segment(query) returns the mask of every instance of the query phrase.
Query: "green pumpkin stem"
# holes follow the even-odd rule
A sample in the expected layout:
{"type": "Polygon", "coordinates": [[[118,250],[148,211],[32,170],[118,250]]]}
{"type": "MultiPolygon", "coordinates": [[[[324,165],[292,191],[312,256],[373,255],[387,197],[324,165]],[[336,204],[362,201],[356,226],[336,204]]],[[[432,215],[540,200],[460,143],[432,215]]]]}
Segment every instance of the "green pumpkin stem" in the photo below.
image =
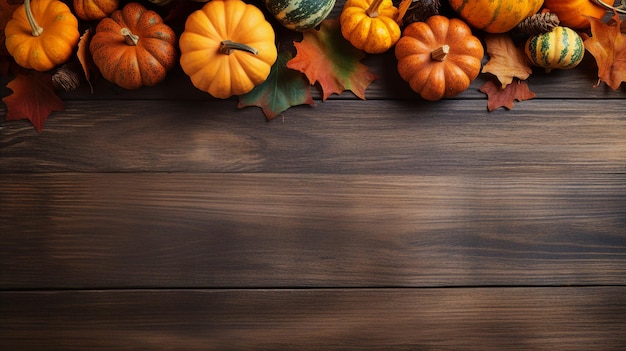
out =
{"type": "Polygon", "coordinates": [[[120,32],[122,36],[123,35],[127,44],[131,46],[136,46],[139,40],[139,37],[131,32],[128,28],[122,28],[120,32]]]}
{"type": "Polygon", "coordinates": [[[374,18],[378,17],[379,15],[378,11],[381,4],[382,4],[383,0],[374,0],[366,10],[366,13],[369,17],[374,18]]]}
{"type": "Polygon", "coordinates": [[[230,55],[235,50],[240,50],[248,52],[253,54],[256,55],[258,54],[258,50],[252,47],[245,44],[234,42],[230,40],[223,40],[225,41],[221,41],[220,45],[219,52],[223,54],[230,55]]]}
{"type": "Polygon", "coordinates": [[[444,61],[448,54],[450,49],[449,45],[444,44],[431,52],[431,57],[432,59],[437,61],[442,62],[444,61]]]}
{"type": "Polygon", "coordinates": [[[37,37],[40,36],[43,32],[43,28],[37,23],[33,15],[30,4],[30,0],[24,0],[24,5],[27,19],[31,28],[33,37],[37,37]]]}

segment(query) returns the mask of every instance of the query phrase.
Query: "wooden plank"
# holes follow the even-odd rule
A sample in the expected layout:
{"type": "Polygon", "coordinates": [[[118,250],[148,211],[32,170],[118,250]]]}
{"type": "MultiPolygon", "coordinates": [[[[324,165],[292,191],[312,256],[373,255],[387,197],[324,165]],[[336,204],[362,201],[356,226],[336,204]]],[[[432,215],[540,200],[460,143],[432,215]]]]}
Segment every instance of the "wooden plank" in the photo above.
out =
{"type": "Polygon", "coordinates": [[[231,103],[211,101],[190,103],[182,101],[118,101],[113,104],[91,101],[72,101],[65,112],[49,117],[40,136],[27,121],[6,123],[0,137],[0,173],[65,171],[98,172],[162,171],[171,172],[278,172],[305,173],[382,173],[440,175],[466,173],[492,174],[540,172],[624,173],[626,149],[626,99],[601,101],[579,100],[542,100],[519,103],[519,108],[510,111],[500,110],[488,114],[482,101],[447,101],[434,104],[416,102],[406,103],[394,101],[333,101],[292,108],[268,124],[258,108],[238,109],[231,103]]]}
{"type": "Polygon", "coordinates": [[[555,288],[400,289],[364,290],[358,289],[280,290],[72,291],[34,292],[0,292],[0,347],[5,350],[108,350],[112,349],[187,350],[420,350],[490,351],[513,350],[622,351],[626,345],[626,287],[562,287],[555,288]]]}
{"type": "Polygon", "coordinates": [[[0,179],[0,233],[0,288],[201,287],[483,286],[602,284],[626,284],[626,177],[622,174],[589,175],[567,174],[552,176],[542,174],[417,176],[290,174],[232,174],[172,173],[56,174],[5,174],[0,179]]]}

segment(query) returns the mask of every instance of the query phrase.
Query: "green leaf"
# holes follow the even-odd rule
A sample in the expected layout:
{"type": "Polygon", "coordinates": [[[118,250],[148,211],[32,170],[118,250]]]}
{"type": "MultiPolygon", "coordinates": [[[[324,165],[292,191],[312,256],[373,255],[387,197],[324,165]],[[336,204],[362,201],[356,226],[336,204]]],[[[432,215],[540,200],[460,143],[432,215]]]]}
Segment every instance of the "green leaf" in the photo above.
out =
{"type": "Polygon", "coordinates": [[[287,68],[287,62],[293,57],[290,52],[283,51],[279,53],[277,60],[273,66],[267,79],[251,91],[239,97],[238,109],[249,106],[255,106],[260,107],[268,120],[271,120],[289,108],[293,106],[305,104],[311,105],[315,105],[310,93],[310,86],[301,72],[287,68]]]}

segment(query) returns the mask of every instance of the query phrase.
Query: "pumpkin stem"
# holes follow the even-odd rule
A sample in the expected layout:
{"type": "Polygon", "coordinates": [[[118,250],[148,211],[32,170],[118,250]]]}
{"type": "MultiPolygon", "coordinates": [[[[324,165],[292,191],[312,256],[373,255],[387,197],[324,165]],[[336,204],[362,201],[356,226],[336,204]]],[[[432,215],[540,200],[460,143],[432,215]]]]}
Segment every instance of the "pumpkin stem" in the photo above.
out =
{"type": "Polygon", "coordinates": [[[31,8],[30,4],[30,0],[24,0],[24,5],[27,19],[31,28],[33,37],[37,37],[40,36],[43,32],[43,27],[39,26],[34,17],[31,8]]]}
{"type": "Polygon", "coordinates": [[[437,61],[442,62],[444,61],[448,54],[450,49],[449,45],[444,44],[431,52],[431,57],[432,59],[437,61]]]}
{"type": "Polygon", "coordinates": [[[379,13],[378,12],[379,8],[383,1],[384,0],[374,0],[366,10],[366,14],[370,17],[373,18],[378,17],[379,13]]]}
{"type": "Polygon", "coordinates": [[[258,54],[258,50],[252,47],[245,44],[234,42],[230,40],[223,40],[225,41],[221,41],[221,44],[219,50],[220,53],[228,55],[232,54],[234,50],[240,50],[248,52],[253,54],[256,55],[258,54]]]}
{"type": "Polygon", "coordinates": [[[139,37],[131,32],[128,28],[122,28],[120,32],[122,36],[123,35],[127,44],[131,46],[136,46],[139,40],[139,37]]]}

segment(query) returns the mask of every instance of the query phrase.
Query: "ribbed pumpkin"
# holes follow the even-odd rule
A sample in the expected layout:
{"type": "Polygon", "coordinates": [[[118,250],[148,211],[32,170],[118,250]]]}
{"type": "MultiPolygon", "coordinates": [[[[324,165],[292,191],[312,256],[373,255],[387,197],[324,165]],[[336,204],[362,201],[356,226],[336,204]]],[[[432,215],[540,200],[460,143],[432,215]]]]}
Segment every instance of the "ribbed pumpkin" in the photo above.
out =
{"type": "Polygon", "coordinates": [[[73,5],[75,14],[81,19],[88,21],[99,20],[104,18],[108,16],[118,9],[121,0],[73,0],[73,5]]]}
{"type": "Polygon", "coordinates": [[[157,84],[165,78],[167,72],[176,64],[177,54],[175,46],[176,36],[173,30],[163,22],[162,18],[154,11],[146,9],[141,3],[132,2],[125,5],[121,10],[117,10],[108,17],[101,20],[96,27],[96,31],[91,40],[89,48],[94,62],[104,78],[126,89],[135,89],[145,86],[152,86],[157,84]]]}
{"type": "Polygon", "coordinates": [[[180,63],[183,70],[190,78],[195,87],[218,98],[227,98],[234,95],[241,95],[248,92],[267,79],[271,68],[277,58],[277,51],[273,27],[265,18],[260,9],[241,0],[212,0],[188,16],[186,21],[184,30],[180,37],[179,44],[181,52],[180,63]]]}
{"type": "Polygon", "coordinates": [[[79,40],[78,21],[65,3],[57,0],[25,0],[23,5],[14,10],[12,17],[5,26],[5,45],[8,52],[15,60],[17,64],[25,68],[41,71],[47,71],[67,61],[71,56],[79,40]]]}
{"type": "Polygon", "coordinates": [[[503,33],[512,29],[524,19],[536,13],[542,6],[544,0],[449,0],[451,7],[469,24],[473,27],[491,33],[503,33]]]}
{"type": "Polygon", "coordinates": [[[395,55],[398,62],[397,66],[400,76],[407,82],[413,90],[427,100],[439,100],[445,97],[452,97],[467,89],[472,81],[478,76],[481,68],[481,61],[484,55],[484,49],[480,40],[472,35],[471,28],[462,20],[455,18],[449,19],[439,14],[428,18],[425,22],[414,22],[405,27],[402,36],[395,46],[395,55]]]}
{"type": "Polygon", "coordinates": [[[398,10],[393,5],[392,0],[347,0],[340,16],[340,22],[342,35],[346,39],[355,47],[368,53],[376,54],[385,52],[391,48],[397,42],[401,35],[401,29],[395,20],[398,10]]]}
{"type": "Polygon", "coordinates": [[[591,0],[544,0],[544,8],[557,15],[562,26],[577,29],[584,29],[590,26],[587,16],[595,18],[603,18],[608,10],[596,4],[591,0]]]}
{"type": "Polygon", "coordinates": [[[277,21],[290,30],[299,31],[303,31],[308,30],[317,26],[329,15],[335,4],[335,0],[264,0],[265,6],[269,12],[275,17],[277,21]]]}
{"type": "Polygon", "coordinates": [[[537,35],[528,38],[525,44],[525,52],[532,64],[539,67],[544,67],[548,73],[553,69],[570,69],[575,67],[582,61],[585,50],[581,37],[572,29],[562,26],[558,26],[550,32],[537,35]]]}

